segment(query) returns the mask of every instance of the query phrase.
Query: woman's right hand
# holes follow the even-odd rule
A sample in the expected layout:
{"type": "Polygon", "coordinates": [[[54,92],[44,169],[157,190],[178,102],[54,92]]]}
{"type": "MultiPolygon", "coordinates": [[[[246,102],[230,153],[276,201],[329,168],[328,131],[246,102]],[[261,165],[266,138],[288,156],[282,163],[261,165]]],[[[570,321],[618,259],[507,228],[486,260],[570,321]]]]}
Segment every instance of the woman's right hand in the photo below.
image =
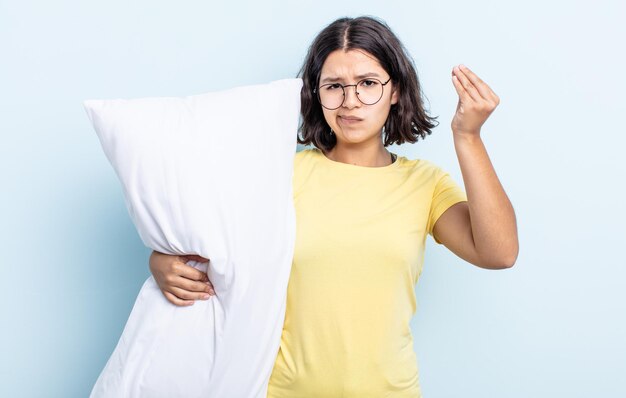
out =
{"type": "Polygon", "coordinates": [[[187,264],[188,261],[208,262],[209,260],[196,255],[177,256],[164,254],[153,250],[149,259],[150,270],[157,284],[168,301],[179,306],[186,306],[193,305],[196,299],[200,299],[204,300],[208,299],[215,294],[213,287],[208,278],[207,274],[187,264]]]}

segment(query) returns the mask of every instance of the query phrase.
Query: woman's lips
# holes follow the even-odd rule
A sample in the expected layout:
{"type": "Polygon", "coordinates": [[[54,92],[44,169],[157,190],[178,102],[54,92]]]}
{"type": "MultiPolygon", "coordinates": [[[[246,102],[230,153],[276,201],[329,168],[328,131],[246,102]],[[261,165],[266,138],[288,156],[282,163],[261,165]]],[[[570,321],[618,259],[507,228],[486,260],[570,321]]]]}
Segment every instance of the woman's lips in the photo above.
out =
{"type": "Polygon", "coordinates": [[[340,115],[339,120],[342,124],[351,125],[359,122],[363,120],[355,117],[341,116],[340,115]]]}

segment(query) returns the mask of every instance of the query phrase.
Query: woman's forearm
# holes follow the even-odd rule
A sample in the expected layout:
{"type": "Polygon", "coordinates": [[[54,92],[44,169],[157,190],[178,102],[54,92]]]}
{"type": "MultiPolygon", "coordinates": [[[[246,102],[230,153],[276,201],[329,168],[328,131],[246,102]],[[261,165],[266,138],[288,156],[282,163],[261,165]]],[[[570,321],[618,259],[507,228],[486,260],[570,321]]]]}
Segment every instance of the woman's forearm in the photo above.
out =
{"type": "Polygon", "coordinates": [[[454,133],[454,144],[463,178],[468,201],[472,232],[476,251],[480,257],[491,262],[497,262],[511,266],[515,263],[519,249],[515,212],[496,174],[480,135],[476,132],[471,134],[461,133],[454,133]]]}

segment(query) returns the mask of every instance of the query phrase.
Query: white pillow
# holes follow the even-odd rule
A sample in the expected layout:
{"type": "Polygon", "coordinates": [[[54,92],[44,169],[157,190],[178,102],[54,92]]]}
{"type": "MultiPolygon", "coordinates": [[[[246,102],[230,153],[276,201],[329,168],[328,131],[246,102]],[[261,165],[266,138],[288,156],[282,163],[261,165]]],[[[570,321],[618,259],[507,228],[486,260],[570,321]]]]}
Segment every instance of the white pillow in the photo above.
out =
{"type": "Polygon", "coordinates": [[[165,299],[151,276],[142,287],[118,344],[92,390],[91,397],[265,397],[267,385],[279,346],[284,316],[287,286],[295,242],[295,215],[292,192],[292,178],[300,104],[301,79],[286,79],[269,83],[180,98],[148,98],[125,100],[87,100],[84,104],[106,154],[121,181],[128,211],[145,245],[157,251],[172,254],[197,254],[211,260],[205,264],[190,262],[193,266],[207,272],[217,295],[188,307],[176,307],[165,299]]]}

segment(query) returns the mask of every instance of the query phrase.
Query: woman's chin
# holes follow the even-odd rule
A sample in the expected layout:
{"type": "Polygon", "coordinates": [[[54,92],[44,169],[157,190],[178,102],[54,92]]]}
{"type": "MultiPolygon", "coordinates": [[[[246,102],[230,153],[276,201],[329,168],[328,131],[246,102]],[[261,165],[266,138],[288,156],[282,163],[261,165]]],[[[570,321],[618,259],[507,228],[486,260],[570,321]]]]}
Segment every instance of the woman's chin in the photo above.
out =
{"type": "Polygon", "coordinates": [[[346,144],[359,144],[368,141],[374,137],[369,137],[365,134],[357,131],[342,131],[340,136],[337,136],[338,141],[341,141],[346,144]]]}

